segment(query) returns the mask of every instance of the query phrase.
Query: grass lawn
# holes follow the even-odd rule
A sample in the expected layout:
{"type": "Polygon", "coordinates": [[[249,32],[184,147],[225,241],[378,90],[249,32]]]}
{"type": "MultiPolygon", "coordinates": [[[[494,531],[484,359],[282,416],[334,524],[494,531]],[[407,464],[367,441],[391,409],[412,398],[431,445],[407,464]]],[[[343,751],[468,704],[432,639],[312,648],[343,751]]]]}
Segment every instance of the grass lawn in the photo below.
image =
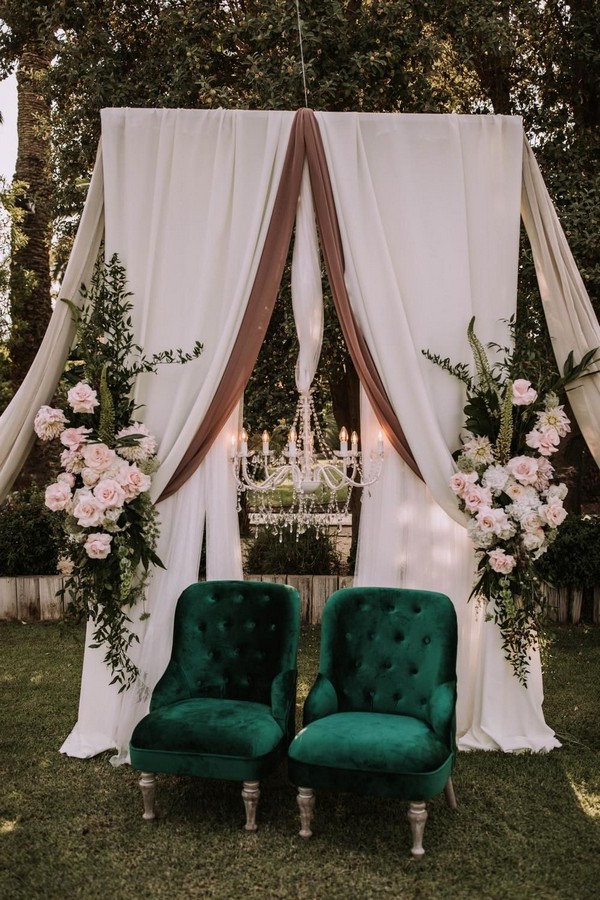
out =
{"type": "MultiPolygon", "coordinates": [[[[29,625],[0,623],[0,899],[41,898],[136,900],[140,898],[324,898],[380,898],[537,900],[597,898],[600,894],[600,628],[564,627],[556,629],[545,681],[547,720],[563,740],[563,748],[547,755],[460,753],[453,778],[460,811],[450,812],[441,796],[433,801],[425,833],[426,856],[419,864],[409,857],[409,828],[402,803],[321,793],[318,797],[313,838],[305,843],[299,838],[295,794],[282,770],[263,782],[258,834],[244,833],[240,784],[161,776],[156,799],[161,819],[156,825],[144,825],[137,775],[126,766],[114,769],[108,762],[110,753],[85,762],[60,756],[58,749],[76,719],[84,630],[63,624],[29,625]]],[[[301,650],[299,699],[302,703],[317,666],[319,631],[314,627],[304,630],[301,650]]]]}

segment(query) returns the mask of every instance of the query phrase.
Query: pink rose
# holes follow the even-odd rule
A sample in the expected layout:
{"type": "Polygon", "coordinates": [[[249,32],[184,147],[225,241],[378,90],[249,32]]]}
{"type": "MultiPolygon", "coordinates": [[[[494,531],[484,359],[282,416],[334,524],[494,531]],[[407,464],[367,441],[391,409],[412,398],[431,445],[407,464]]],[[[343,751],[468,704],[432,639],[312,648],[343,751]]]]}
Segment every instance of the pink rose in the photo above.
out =
{"type": "Polygon", "coordinates": [[[94,527],[102,522],[104,515],[104,509],[94,496],[89,491],[80,491],[76,496],[73,511],[73,515],[77,520],[79,525],[83,527],[94,527]]]}
{"type": "Polygon", "coordinates": [[[538,475],[538,464],[536,458],[525,456],[511,458],[507,464],[507,468],[512,476],[521,484],[530,485],[536,482],[538,475]]]}
{"type": "Polygon", "coordinates": [[[467,473],[459,471],[453,475],[449,483],[450,488],[457,496],[462,498],[463,495],[468,486],[474,484],[478,478],[477,472],[471,472],[467,473]]]}
{"type": "Polygon", "coordinates": [[[78,451],[87,440],[87,435],[93,430],[82,426],[78,428],[69,428],[64,430],[60,436],[61,443],[68,449],[71,450],[78,451]]]}
{"type": "Polygon", "coordinates": [[[72,499],[71,488],[69,484],[63,481],[59,481],[48,486],[45,491],[45,504],[51,511],[57,511],[69,509],[72,499]]]}
{"type": "Polygon", "coordinates": [[[483,507],[490,507],[492,502],[491,489],[481,487],[477,485],[470,485],[465,491],[462,498],[465,504],[466,509],[470,512],[474,512],[483,507]]]}
{"type": "Polygon", "coordinates": [[[491,533],[503,538],[509,537],[513,533],[513,529],[504,510],[498,508],[494,509],[482,507],[477,514],[476,520],[480,530],[484,533],[491,533]]]}
{"type": "Polygon", "coordinates": [[[124,466],[119,473],[118,478],[126,496],[127,501],[131,501],[141,493],[149,490],[151,486],[151,477],[140,471],[136,465],[131,465],[126,467],[124,466]]]}
{"type": "Polygon", "coordinates": [[[513,383],[513,394],[512,401],[513,405],[522,406],[532,404],[537,398],[538,394],[531,386],[530,382],[524,379],[516,379],[513,383]]]}
{"type": "Polygon", "coordinates": [[[67,472],[62,472],[57,477],[57,482],[63,482],[67,484],[72,488],[75,486],[76,480],[75,476],[71,473],[67,472]]]}
{"type": "Polygon", "coordinates": [[[541,518],[552,528],[557,528],[565,520],[567,513],[560,500],[554,500],[546,505],[540,507],[539,512],[541,518]]]}
{"type": "Polygon", "coordinates": [[[126,496],[124,489],[118,481],[114,479],[103,479],[93,488],[93,494],[97,501],[103,509],[114,508],[121,508],[125,502],[126,496]]]}
{"type": "Polygon", "coordinates": [[[88,556],[93,559],[105,559],[111,551],[110,545],[112,540],[112,536],[104,533],[91,533],[84,544],[84,548],[88,556]]]}
{"type": "Polygon", "coordinates": [[[560,441],[560,437],[556,429],[550,427],[540,430],[535,429],[526,435],[526,444],[539,452],[543,456],[548,457],[557,450],[560,441]]]}
{"type": "Polygon", "coordinates": [[[92,413],[95,407],[99,405],[96,391],[84,382],[80,382],[67,392],[67,399],[74,412],[79,413],[92,413]]]}
{"type": "Polygon", "coordinates": [[[488,555],[490,560],[490,566],[496,573],[508,575],[512,571],[516,563],[515,557],[505,553],[502,549],[497,549],[492,551],[488,551],[488,555]]]}
{"type": "Polygon", "coordinates": [[[106,446],[103,442],[95,444],[86,444],[82,449],[82,455],[84,462],[84,466],[100,474],[104,473],[114,464],[117,459],[115,451],[106,446]]]}
{"type": "Polygon", "coordinates": [[[34,420],[34,431],[39,438],[44,441],[49,441],[59,436],[63,429],[64,425],[68,424],[67,420],[62,410],[43,405],[39,410],[34,420]]]}

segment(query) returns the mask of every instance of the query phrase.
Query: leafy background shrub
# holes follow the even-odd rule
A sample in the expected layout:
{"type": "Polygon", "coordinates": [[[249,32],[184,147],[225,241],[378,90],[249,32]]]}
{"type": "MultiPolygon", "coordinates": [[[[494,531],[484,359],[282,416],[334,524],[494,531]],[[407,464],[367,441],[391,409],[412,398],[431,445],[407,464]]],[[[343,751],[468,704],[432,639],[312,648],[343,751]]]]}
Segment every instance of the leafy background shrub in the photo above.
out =
{"type": "Polygon", "coordinates": [[[57,560],[64,542],[61,517],[47,509],[44,504],[44,493],[35,487],[31,487],[11,493],[0,507],[0,576],[56,575],[57,560]]]}
{"type": "Polygon", "coordinates": [[[580,587],[590,587],[600,585],[600,516],[586,515],[580,518],[570,514],[558,531],[557,538],[537,563],[537,569],[540,577],[557,587],[569,586],[580,587]]]}
{"type": "Polygon", "coordinates": [[[340,571],[341,559],[331,535],[319,532],[312,526],[298,536],[295,530],[291,532],[286,529],[280,536],[265,528],[260,530],[248,545],[245,568],[248,574],[285,574],[318,575],[336,574],[340,571]]]}

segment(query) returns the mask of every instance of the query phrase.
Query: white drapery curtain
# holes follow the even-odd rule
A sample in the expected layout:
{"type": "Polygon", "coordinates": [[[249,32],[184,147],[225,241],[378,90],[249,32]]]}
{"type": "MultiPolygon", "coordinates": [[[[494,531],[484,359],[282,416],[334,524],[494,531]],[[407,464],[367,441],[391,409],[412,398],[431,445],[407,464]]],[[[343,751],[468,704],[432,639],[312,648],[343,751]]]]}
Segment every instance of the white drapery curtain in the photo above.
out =
{"type": "MultiPolygon", "coordinates": [[[[427,349],[460,363],[472,360],[465,333],[472,315],[481,340],[508,344],[506,321],[515,311],[519,236],[519,215],[522,161],[522,128],[520,119],[500,116],[405,116],[317,113],[330,172],[345,257],[346,283],[352,306],[394,409],[425,480],[423,485],[388,445],[382,478],[364,496],[355,583],[427,588],[448,594],[456,606],[459,623],[459,694],[457,720],[460,748],[547,750],[559,744],[543,719],[540,656],[534,653],[528,689],[518,684],[495,636],[496,629],[473,604],[467,604],[475,568],[472,548],[448,482],[455,468],[450,454],[458,445],[464,402],[464,386],[428,361],[421,351],[427,349]]],[[[377,424],[363,394],[361,421],[363,452],[373,450],[377,424]]]]}
{"type": "MultiPolygon", "coordinates": [[[[127,269],[129,289],[134,293],[133,326],[136,340],[148,356],[167,347],[189,349],[196,338],[206,345],[202,357],[184,366],[161,367],[156,374],[139,377],[134,398],[142,407],[141,419],[160,438],[158,454],[163,463],[153,483],[153,498],[159,497],[186,450],[216,391],[242,320],[266,236],[294,113],[209,112],[180,110],[104,110],[102,116],[104,159],[106,257],[116,252],[127,269]]],[[[141,638],[131,655],[142,672],[142,687],[122,694],[107,686],[107,672],[101,661],[102,651],[86,649],[78,723],[61,749],[66,754],[83,757],[116,747],[115,762],[125,761],[132,728],[147,709],[148,695],[169,660],[174,606],[181,589],[197,579],[204,524],[206,519],[207,578],[242,578],[242,568],[234,482],[228,456],[231,435],[237,433],[237,409],[197,471],[178,492],[160,504],[161,536],[158,551],[167,571],[156,570],[147,597],[148,620],[132,625],[141,638]]]]}
{"type": "MultiPolygon", "coordinates": [[[[524,139],[522,215],[531,245],[546,319],[557,362],[560,369],[572,349],[577,363],[587,351],[600,347],[600,326],[577,268],[528,140],[524,139]]],[[[568,389],[569,401],[588,446],[596,462],[600,467],[600,363],[590,369],[599,373],[582,379],[568,389]]]]}
{"type": "MultiPolygon", "coordinates": [[[[48,403],[62,374],[74,334],[74,327],[70,309],[66,303],[57,302],[41,346],[27,375],[15,396],[0,418],[0,501],[4,498],[24,463],[34,440],[33,422],[39,407],[48,403]]],[[[83,283],[88,283],[100,248],[104,227],[102,152],[100,145],[98,150],[96,164],[77,234],[63,281],[60,296],[80,305],[79,289],[83,283]]]]}

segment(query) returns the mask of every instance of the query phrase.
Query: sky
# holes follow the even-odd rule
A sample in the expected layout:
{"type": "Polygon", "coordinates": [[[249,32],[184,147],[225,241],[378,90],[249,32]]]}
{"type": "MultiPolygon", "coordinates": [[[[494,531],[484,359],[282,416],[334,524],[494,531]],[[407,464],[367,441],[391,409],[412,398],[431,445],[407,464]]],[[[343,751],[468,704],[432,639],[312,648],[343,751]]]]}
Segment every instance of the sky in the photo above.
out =
{"type": "Polygon", "coordinates": [[[0,175],[10,181],[14,174],[17,149],[17,136],[16,129],[17,111],[16,80],[15,76],[11,76],[5,80],[0,82],[0,110],[4,122],[0,126],[0,175]]]}

